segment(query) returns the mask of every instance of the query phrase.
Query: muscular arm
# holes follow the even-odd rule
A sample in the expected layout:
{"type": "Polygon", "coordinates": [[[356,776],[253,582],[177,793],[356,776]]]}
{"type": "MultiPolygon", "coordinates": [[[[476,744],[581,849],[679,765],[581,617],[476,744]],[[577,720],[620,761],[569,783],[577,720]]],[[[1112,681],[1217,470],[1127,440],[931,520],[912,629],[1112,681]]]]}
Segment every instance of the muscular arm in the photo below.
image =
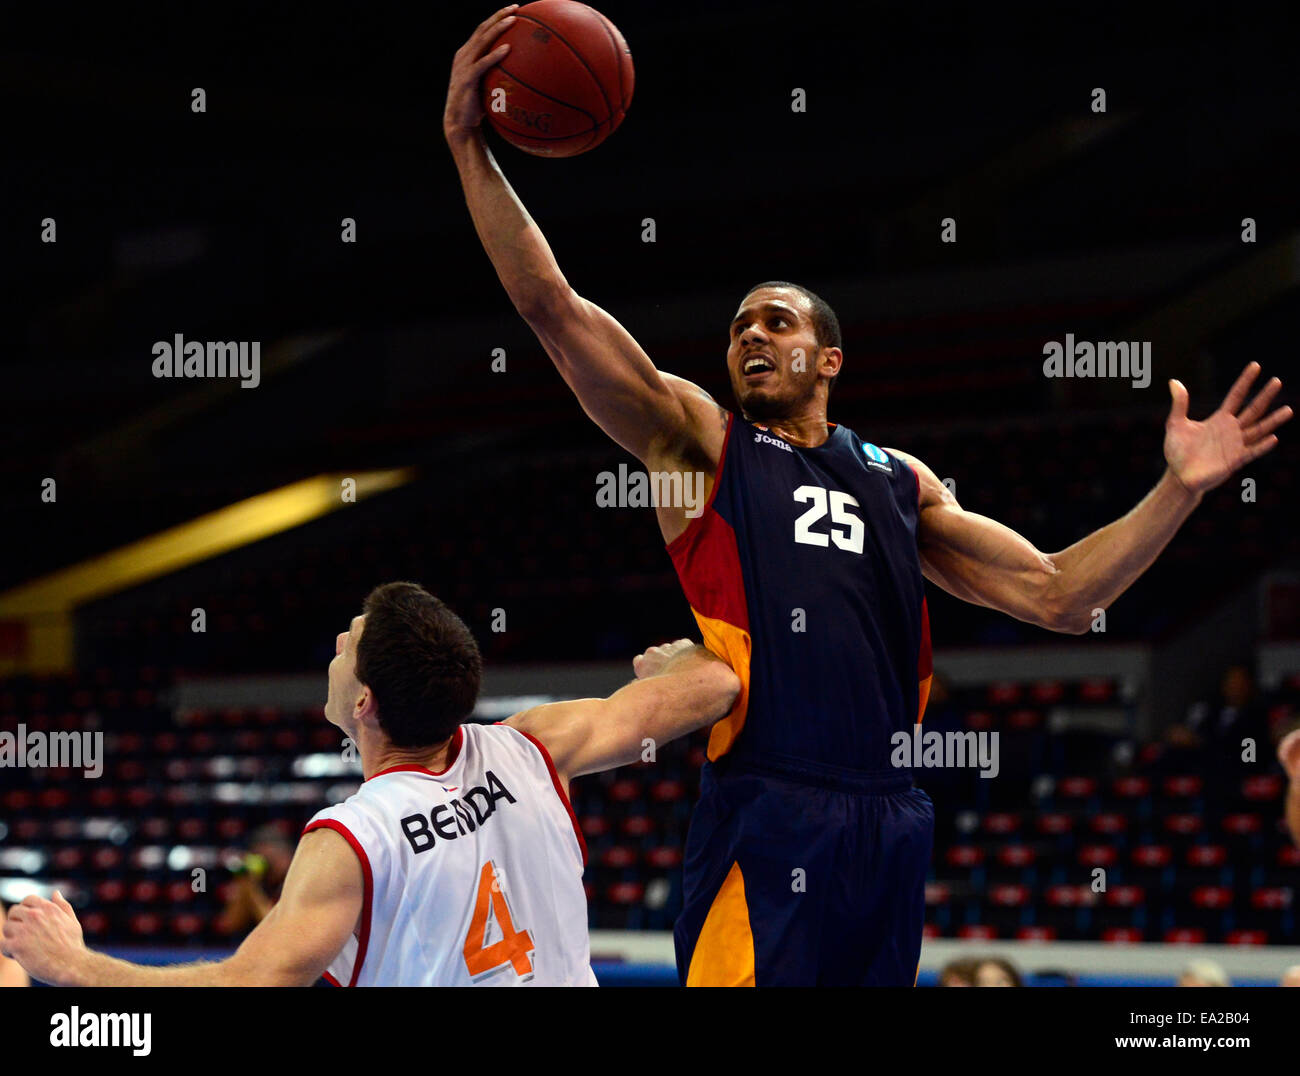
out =
{"type": "MultiPolygon", "coordinates": [[[[730,667],[703,648],[693,645],[679,649],[656,673],[630,683],[606,699],[588,699],[542,705],[515,715],[504,722],[537,738],[548,749],[563,785],[576,776],[610,769],[639,760],[647,738],[658,747],[726,716],[741,686],[730,667]]],[[[639,662],[665,648],[653,648],[639,662]]]]}
{"type": "Polygon", "coordinates": [[[503,175],[486,144],[481,128],[482,109],[478,96],[482,73],[501,57],[490,47],[510,18],[504,9],[484,22],[455,56],[444,119],[444,133],[455,162],[475,229],[512,303],[532,328],[587,414],[614,440],[648,466],[702,455],[716,462],[722,446],[716,406],[696,385],[660,373],[640,345],[614,317],[570,288],[542,232],[503,175]]]}
{"type": "Polygon", "coordinates": [[[358,922],[363,903],[363,879],[359,860],[343,838],[331,830],[321,828],[303,837],[295,854],[279,902],[230,957],[223,961],[168,967],[144,967],[86,949],[73,909],[60,897],[53,902],[31,897],[10,911],[3,946],[39,980],[57,985],[92,986],[308,986],[315,982],[341,950],[358,922]]]}
{"type": "Polygon", "coordinates": [[[1024,538],[992,519],[964,511],[930,469],[909,454],[890,450],[914,468],[920,481],[918,547],[925,576],[956,596],[1056,631],[1082,634],[1090,628],[1092,610],[1106,608],[1148,568],[1207,492],[1240,468],[1270,451],[1279,441],[1273,432],[1293,416],[1289,405],[1267,411],[1282,385],[1275,376],[1247,403],[1250,388],[1261,370],[1257,362],[1247,364],[1217,409],[1201,422],[1188,417],[1188,392],[1181,382],[1170,380],[1171,406],[1165,425],[1164,455],[1168,466],[1156,486],[1129,513],[1056,554],[1045,555],[1024,538]]]}
{"type": "Polygon", "coordinates": [[[1168,470],[1151,492],[1129,513],[1056,554],[1043,553],[1024,537],[993,519],[964,510],[928,466],[903,451],[888,449],[915,469],[921,486],[918,546],[924,576],[955,596],[1054,631],[1081,634],[1089,630],[1093,609],[1108,607],[1152,563],[1200,501],[1168,470]]]}

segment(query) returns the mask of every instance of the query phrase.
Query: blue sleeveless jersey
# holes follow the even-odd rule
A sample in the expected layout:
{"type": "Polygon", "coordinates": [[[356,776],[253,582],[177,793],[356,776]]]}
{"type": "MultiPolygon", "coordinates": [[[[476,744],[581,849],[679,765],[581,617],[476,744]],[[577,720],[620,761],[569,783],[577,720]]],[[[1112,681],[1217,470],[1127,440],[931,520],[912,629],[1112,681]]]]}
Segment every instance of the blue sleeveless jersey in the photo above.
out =
{"type": "Polygon", "coordinates": [[[734,667],[743,688],[731,713],[712,728],[707,757],[811,771],[902,776],[890,762],[892,734],[911,730],[924,711],[932,671],[928,616],[917,547],[919,481],[912,468],[840,425],[831,425],[828,441],[812,449],[793,446],[764,428],[732,415],[710,498],[704,510],[667,548],[708,647],[734,667]]]}

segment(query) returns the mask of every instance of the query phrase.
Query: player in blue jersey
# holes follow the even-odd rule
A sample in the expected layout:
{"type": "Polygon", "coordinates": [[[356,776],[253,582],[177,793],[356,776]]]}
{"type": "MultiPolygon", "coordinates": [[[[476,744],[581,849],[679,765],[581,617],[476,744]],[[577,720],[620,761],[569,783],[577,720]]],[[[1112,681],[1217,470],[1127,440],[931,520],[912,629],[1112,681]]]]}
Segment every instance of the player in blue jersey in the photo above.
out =
{"type": "Polygon", "coordinates": [[[1281,384],[1275,377],[1246,405],[1259,365],[1250,363],[1216,412],[1201,423],[1187,419],[1187,390],[1174,380],[1164,448],[1167,468],[1155,487],[1129,514],[1052,555],[992,519],[964,510],[929,467],[904,451],[877,446],[827,419],[828,393],[844,362],[838,321],[828,305],[806,288],[775,280],[751,288],[731,317],[726,362],[739,413],[725,411],[697,386],[659,370],[616,319],[569,287],[544,237],[504,178],[482,138],[479,84],[508,8],[482,23],[454,60],[443,126],[478,234],[509,296],[591,418],[672,491],[699,474],[708,500],[702,513],[685,496],[656,505],[660,528],[707,645],[738,672],[743,688],[731,713],[714,726],[686,848],[684,910],[675,930],[679,970],[685,984],[913,984],[918,962],[934,810],[906,767],[892,764],[890,737],[920,721],[929,685],[930,655],[923,577],[962,599],[1055,631],[1080,633],[1149,566],[1208,490],[1273,447],[1290,407],[1267,411],[1281,384]]]}

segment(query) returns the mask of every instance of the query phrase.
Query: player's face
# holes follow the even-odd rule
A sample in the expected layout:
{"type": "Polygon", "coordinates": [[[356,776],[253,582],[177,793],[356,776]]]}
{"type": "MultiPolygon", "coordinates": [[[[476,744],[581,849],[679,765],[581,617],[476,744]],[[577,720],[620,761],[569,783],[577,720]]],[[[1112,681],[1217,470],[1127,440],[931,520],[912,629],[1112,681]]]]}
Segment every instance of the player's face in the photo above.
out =
{"type": "Polygon", "coordinates": [[[746,297],[731,324],[727,358],[729,375],[735,397],[746,415],[759,420],[775,420],[789,415],[812,394],[817,383],[819,350],[811,318],[810,304],[802,293],[782,288],[760,288],[746,297]]]}
{"type": "Polygon", "coordinates": [[[330,663],[328,673],[328,690],[325,712],[326,720],[351,734],[350,724],[355,702],[362,688],[356,677],[356,650],[364,625],[364,615],[353,618],[347,631],[339,633],[336,639],[336,654],[330,663]]]}

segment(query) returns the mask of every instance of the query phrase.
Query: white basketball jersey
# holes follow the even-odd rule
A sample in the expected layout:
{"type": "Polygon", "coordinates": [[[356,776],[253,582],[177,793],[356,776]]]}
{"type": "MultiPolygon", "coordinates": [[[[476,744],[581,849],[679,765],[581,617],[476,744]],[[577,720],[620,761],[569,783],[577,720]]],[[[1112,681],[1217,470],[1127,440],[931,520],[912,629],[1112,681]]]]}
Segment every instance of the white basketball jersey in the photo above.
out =
{"type": "Polygon", "coordinates": [[[347,839],[361,862],[365,886],[361,923],[325,976],[339,986],[597,985],[590,964],[586,898],[582,880],[587,848],[546,749],[532,737],[506,725],[465,724],[456,732],[450,766],[439,774],[418,766],[398,766],[372,776],[348,800],[316,814],[303,833],[328,826],[347,839]]]}

